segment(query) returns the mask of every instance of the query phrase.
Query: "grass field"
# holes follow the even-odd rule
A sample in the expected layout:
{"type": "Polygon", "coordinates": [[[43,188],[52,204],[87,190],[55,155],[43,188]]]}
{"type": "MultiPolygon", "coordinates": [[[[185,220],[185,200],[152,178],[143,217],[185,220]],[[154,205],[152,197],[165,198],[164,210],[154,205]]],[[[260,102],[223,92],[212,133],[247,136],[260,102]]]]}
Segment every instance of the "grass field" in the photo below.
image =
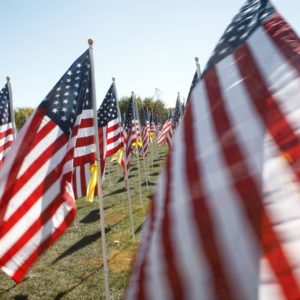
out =
{"type": "MultiPolygon", "coordinates": [[[[102,255],[99,210],[99,203],[97,199],[91,205],[82,199],[77,201],[78,210],[76,220],[60,239],[40,258],[24,281],[17,285],[4,273],[0,272],[0,299],[43,299],[104,299],[105,297],[102,261],[102,255]]],[[[135,159],[131,169],[130,182],[135,233],[137,241],[133,242],[130,229],[127,195],[122,178],[122,170],[113,165],[110,166],[111,176],[106,176],[104,188],[104,198],[106,233],[108,252],[110,287],[111,299],[122,299],[127,286],[132,266],[132,260],[138,247],[142,226],[149,204],[149,197],[154,191],[157,178],[165,160],[166,146],[155,149],[153,157],[153,166],[151,166],[151,155],[148,156],[150,186],[147,190],[145,179],[144,166],[140,159],[142,183],[143,209],[140,202],[139,185],[137,165],[135,159]]]]}

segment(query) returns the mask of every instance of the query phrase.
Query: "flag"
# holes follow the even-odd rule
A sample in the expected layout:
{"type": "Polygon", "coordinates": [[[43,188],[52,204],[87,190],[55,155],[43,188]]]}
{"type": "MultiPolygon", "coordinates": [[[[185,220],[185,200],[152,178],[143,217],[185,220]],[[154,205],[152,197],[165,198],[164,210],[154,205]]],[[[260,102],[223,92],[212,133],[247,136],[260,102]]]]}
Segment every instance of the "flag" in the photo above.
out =
{"type": "MultiPolygon", "coordinates": [[[[103,179],[105,171],[105,161],[107,156],[111,156],[123,147],[122,140],[122,125],[118,117],[118,113],[117,100],[115,92],[114,84],[111,85],[100,107],[97,112],[98,126],[99,141],[101,165],[101,174],[103,179]]],[[[90,182],[91,177],[90,174],[90,168],[94,163],[94,159],[91,151],[90,155],[85,154],[86,159],[80,164],[76,167],[73,173],[73,184],[75,195],[75,200],[86,196],[87,192],[87,188],[90,182]]]]}
{"type": "Polygon", "coordinates": [[[128,181],[130,162],[132,155],[132,145],[137,142],[137,138],[136,123],[134,117],[133,99],[133,95],[132,95],[129,101],[128,110],[125,119],[124,127],[123,132],[124,150],[123,157],[121,164],[123,167],[125,172],[125,176],[124,178],[126,183],[128,181]]]}
{"type": "Polygon", "coordinates": [[[164,124],[162,128],[157,137],[157,144],[160,145],[165,143],[166,141],[167,135],[168,137],[168,132],[172,129],[173,125],[172,118],[173,118],[172,113],[173,112],[169,111],[168,118],[164,124]]]}
{"type": "Polygon", "coordinates": [[[20,282],[36,259],[52,244],[57,240],[74,219],[76,210],[73,191],[71,182],[77,137],[80,136],[80,125],[87,115],[91,115],[92,108],[91,77],[91,64],[88,50],[77,59],[40,104],[18,135],[1,169],[0,188],[0,267],[5,272],[16,282],[20,282]]]}
{"type": "Polygon", "coordinates": [[[152,138],[154,137],[158,138],[157,137],[158,132],[156,124],[153,117],[153,113],[151,110],[150,115],[150,121],[149,119],[150,125],[150,131],[149,133],[151,140],[152,143],[152,138]]]}
{"type": "Polygon", "coordinates": [[[300,174],[299,170],[300,154],[300,101],[300,41],[298,36],[278,13],[268,0],[248,0],[225,31],[199,81],[194,88],[186,108],[184,119],[176,130],[173,147],[168,156],[166,166],[159,178],[150,213],[143,231],[140,249],[137,255],[127,294],[128,299],[300,299],[300,238],[300,174]]]}
{"type": "Polygon", "coordinates": [[[143,107],[140,115],[141,131],[142,146],[140,150],[140,155],[145,156],[146,156],[147,153],[149,148],[150,140],[150,124],[147,112],[143,107]]]}
{"type": "MultiPolygon", "coordinates": [[[[78,166],[75,167],[73,172],[72,179],[72,184],[74,192],[74,197],[75,199],[79,199],[85,197],[87,193],[87,188],[90,182],[91,174],[90,169],[91,163],[89,162],[82,165],[78,166]]],[[[97,193],[97,188],[96,191],[97,193]]]]}
{"type": "Polygon", "coordinates": [[[0,94],[0,167],[2,166],[4,159],[8,153],[11,147],[14,137],[13,132],[13,128],[10,103],[10,97],[8,88],[8,84],[4,84],[6,85],[1,89],[0,94]]]}
{"type": "Polygon", "coordinates": [[[186,102],[188,103],[191,93],[196,84],[199,80],[198,72],[196,71],[194,74],[191,85],[189,91],[188,95],[187,100],[186,102]]]}
{"type": "Polygon", "coordinates": [[[101,156],[103,161],[101,167],[105,164],[105,158],[114,154],[122,147],[122,125],[119,119],[118,114],[118,107],[117,100],[115,92],[114,84],[112,84],[109,89],[97,113],[98,121],[99,133],[99,137],[100,143],[104,146],[100,150],[101,156]]]}
{"type": "Polygon", "coordinates": [[[86,200],[91,203],[92,203],[94,199],[95,189],[97,185],[97,182],[99,174],[98,169],[97,163],[95,160],[94,164],[91,164],[90,167],[90,180],[87,189],[86,196],[86,200]]]}
{"type": "Polygon", "coordinates": [[[176,128],[178,125],[181,119],[182,115],[182,104],[180,100],[180,97],[179,92],[176,101],[175,109],[173,115],[170,110],[169,113],[168,119],[165,123],[162,129],[160,134],[159,134],[157,139],[158,141],[158,145],[165,143],[167,143],[170,149],[172,146],[173,136],[176,128]]]}

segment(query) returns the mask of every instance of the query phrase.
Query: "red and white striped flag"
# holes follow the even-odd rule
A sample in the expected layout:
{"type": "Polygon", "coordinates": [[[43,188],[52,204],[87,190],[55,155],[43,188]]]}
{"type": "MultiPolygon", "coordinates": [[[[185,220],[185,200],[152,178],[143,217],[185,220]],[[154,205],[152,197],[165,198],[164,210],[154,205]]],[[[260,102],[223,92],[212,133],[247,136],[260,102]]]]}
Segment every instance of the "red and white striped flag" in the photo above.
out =
{"type": "Polygon", "coordinates": [[[139,152],[141,156],[145,156],[147,155],[150,143],[150,124],[147,111],[143,108],[142,107],[142,111],[140,115],[141,131],[141,133],[142,147],[141,147],[139,152]]]}
{"type": "Polygon", "coordinates": [[[130,163],[132,155],[132,147],[135,142],[136,145],[137,141],[137,137],[136,120],[134,120],[134,119],[133,96],[134,95],[132,95],[129,101],[128,110],[125,120],[123,132],[123,137],[124,149],[123,158],[121,162],[122,167],[124,168],[125,174],[124,178],[125,182],[127,182],[129,177],[129,173],[130,163]]]}
{"type": "Polygon", "coordinates": [[[8,153],[11,147],[11,145],[14,139],[13,128],[13,119],[11,115],[12,110],[11,109],[11,104],[8,83],[1,89],[0,94],[0,167],[2,166],[4,159],[8,153]]]}
{"type": "Polygon", "coordinates": [[[160,145],[165,143],[166,141],[167,136],[169,131],[171,127],[172,129],[173,123],[171,119],[167,119],[162,128],[157,137],[157,144],[160,145]]]}
{"type": "MultiPolygon", "coordinates": [[[[122,132],[122,125],[118,117],[118,105],[115,91],[114,82],[109,89],[97,113],[98,123],[99,144],[100,148],[101,166],[101,174],[103,177],[105,170],[105,163],[106,157],[110,156],[116,153],[119,149],[123,147],[122,132]]],[[[90,165],[94,162],[93,157],[91,158],[85,153],[84,157],[89,159],[82,160],[82,163],[75,168],[73,175],[73,184],[75,195],[75,200],[86,196],[87,189],[90,179],[90,165]]],[[[87,153],[91,153],[94,145],[92,145],[91,151],[84,151],[87,153]]],[[[93,133],[91,129],[91,138],[93,133]]],[[[89,140],[92,143],[93,139],[89,140]]],[[[89,141],[87,138],[85,141],[89,141]]],[[[92,127],[93,123],[91,123],[92,127]]]]}
{"type": "Polygon", "coordinates": [[[38,257],[42,253],[59,237],[74,219],[76,210],[73,191],[71,182],[76,142],[80,129],[80,125],[84,117],[92,110],[91,75],[91,66],[89,52],[88,50],[78,58],[45,98],[22,129],[14,142],[1,170],[0,187],[0,265],[1,269],[17,282],[21,281],[30,267],[38,257]]]}
{"type": "Polygon", "coordinates": [[[168,157],[166,167],[160,176],[150,215],[144,229],[141,244],[127,293],[127,299],[287,299],[300,299],[300,142],[300,41],[298,37],[267,0],[248,0],[226,30],[200,80],[193,89],[183,120],[176,131],[172,150],[168,157]]]}

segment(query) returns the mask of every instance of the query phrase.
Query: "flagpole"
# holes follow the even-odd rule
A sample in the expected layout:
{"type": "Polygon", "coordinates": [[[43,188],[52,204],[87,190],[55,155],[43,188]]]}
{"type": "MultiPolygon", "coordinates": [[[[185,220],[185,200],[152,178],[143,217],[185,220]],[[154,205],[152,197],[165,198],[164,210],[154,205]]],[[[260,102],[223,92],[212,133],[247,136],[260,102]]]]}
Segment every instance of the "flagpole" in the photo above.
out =
{"type": "Polygon", "coordinates": [[[199,58],[197,57],[195,57],[196,67],[198,80],[200,80],[201,76],[201,71],[199,62],[199,58]]]}
{"type": "Polygon", "coordinates": [[[94,66],[93,51],[93,40],[89,38],[88,42],[89,46],[89,52],[91,64],[91,72],[92,94],[93,109],[94,125],[95,135],[96,155],[97,167],[99,171],[99,175],[97,179],[97,190],[99,199],[100,213],[100,225],[101,229],[102,247],[104,274],[105,288],[106,300],[110,299],[109,283],[108,268],[107,255],[107,251],[105,233],[104,212],[103,197],[101,181],[100,179],[101,175],[100,151],[98,131],[97,113],[96,102],[95,76],[94,66]]]}
{"type": "Polygon", "coordinates": [[[16,136],[16,128],[14,115],[13,102],[12,90],[11,86],[10,77],[8,76],[6,77],[7,81],[8,91],[9,94],[10,108],[11,119],[13,132],[13,137],[15,140],[16,136]]]}
{"type": "MultiPolygon", "coordinates": [[[[138,140],[138,136],[137,134],[136,143],[136,154],[138,170],[139,180],[139,187],[140,201],[143,212],[144,212],[144,205],[142,197],[141,182],[141,175],[140,168],[139,157],[138,140]]],[[[132,92],[133,102],[134,100],[135,112],[135,118],[137,118],[139,130],[140,135],[141,133],[141,129],[139,125],[138,109],[136,101],[134,94],[134,92],[132,92]]],[[[136,127],[136,119],[134,119],[135,125],[136,127]]]]}
{"type": "MultiPolygon", "coordinates": [[[[127,183],[126,185],[128,202],[129,212],[130,224],[131,228],[131,232],[133,241],[135,241],[134,226],[133,218],[132,207],[131,202],[132,204],[131,195],[129,181],[129,177],[127,172],[127,168],[125,165],[124,169],[125,173],[125,178],[127,178],[127,183]]],[[[114,77],[112,78],[114,90],[117,104],[117,110],[119,121],[120,123],[121,121],[121,115],[118,100],[117,91],[115,83],[115,79],[114,77]]],[[[123,156],[127,149],[124,148],[123,151],[123,156]]],[[[125,164],[127,163],[126,161],[125,164]]]]}

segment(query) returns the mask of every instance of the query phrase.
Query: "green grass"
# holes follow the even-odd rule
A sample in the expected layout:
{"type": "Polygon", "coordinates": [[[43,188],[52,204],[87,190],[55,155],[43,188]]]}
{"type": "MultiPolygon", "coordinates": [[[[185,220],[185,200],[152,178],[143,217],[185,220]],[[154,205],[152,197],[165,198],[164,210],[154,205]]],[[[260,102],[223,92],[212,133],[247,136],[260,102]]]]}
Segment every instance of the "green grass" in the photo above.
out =
{"type": "MultiPolygon", "coordinates": [[[[102,251],[99,212],[99,203],[97,199],[91,204],[82,199],[77,201],[77,215],[75,221],[58,241],[40,257],[33,267],[30,274],[18,286],[4,273],[0,272],[0,299],[43,299],[105,299],[104,280],[102,261],[102,251]]],[[[144,161],[140,160],[142,184],[142,195],[145,208],[143,211],[140,203],[138,174],[136,160],[133,160],[130,183],[135,234],[137,239],[134,243],[131,235],[128,206],[127,192],[123,190],[125,184],[120,180],[123,171],[117,166],[110,163],[111,181],[107,175],[103,190],[105,214],[106,237],[108,252],[110,289],[111,299],[122,299],[128,283],[133,263],[133,259],[139,244],[142,225],[149,206],[149,196],[154,193],[157,176],[163,165],[166,151],[166,147],[155,148],[153,166],[151,166],[151,154],[148,158],[150,179],[149,190],[145,185],[144,161]]]]}

